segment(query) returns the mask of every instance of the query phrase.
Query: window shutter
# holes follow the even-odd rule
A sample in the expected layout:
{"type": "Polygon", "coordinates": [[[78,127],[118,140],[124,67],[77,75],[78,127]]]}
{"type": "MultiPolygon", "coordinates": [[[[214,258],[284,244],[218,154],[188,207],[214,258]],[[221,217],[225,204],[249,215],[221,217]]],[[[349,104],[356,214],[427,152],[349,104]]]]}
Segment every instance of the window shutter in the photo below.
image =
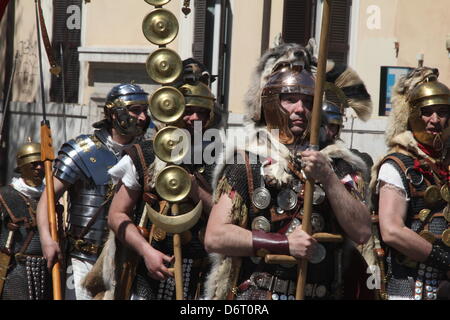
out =
{"type": "Polygon", "coordinates": [[[207,0],[195,0],[194,4],[195,8],[194,36],[193,47],[193,58],[197,60],[202,63],[204,63],[205,41],[206,17],[207,4],[207,0]]]}
{"type": "Polygon", "coordinates": [[[302,45],[306,45],[308,41],[311,36],[312,16],[312,4],[313,0],[284,0],[283,23],[283,27],[282,34],[284,42],[293,42],[298,43],[302,45]]]}
{"type": "Polygon", "coordinates": [[[348,55],[349,47],[349,32],[350,14],[351,0],[334,0],[330,2],[331,4],[330,31],[329,35],[328,58],[346,64],[348,55]]]}
{"type": "MultiPolygon", "coordinates": [[[[67,26],[67,20],[72,13],[67,14],[67,8],[72,5],[78,6],[81,12],[82,0],[53,0],[53,6],[54,10],[53,15],[53,34],[52,45],[57,63],[61,64],[60,46],[62,45],[64,66],[65,103],[78,103],[78,97],[79,77],[80,69],[78,48],[81,44],[81,29],[69,29],[67,26]]],[[[62,76],[57,77],[52,75],[50,94],[51,101],[58,102],[63,102],[62,89],[62,76]]]]}

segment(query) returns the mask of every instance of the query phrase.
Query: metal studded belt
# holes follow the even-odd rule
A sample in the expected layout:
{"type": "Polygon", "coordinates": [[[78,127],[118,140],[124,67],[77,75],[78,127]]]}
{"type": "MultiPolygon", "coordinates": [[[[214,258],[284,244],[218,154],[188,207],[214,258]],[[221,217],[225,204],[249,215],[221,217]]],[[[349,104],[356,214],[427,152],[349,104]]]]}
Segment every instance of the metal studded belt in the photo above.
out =
{"type": "Polygon", "coordinates": [[[276,300],[279,298],[283,300],[289,296],[294,296],[296,288],[296,282],[294,281],[281,279],[275,276],[268,273],[257,273],[259,272],[251,274],[253,275],[250,278],[250,283],[261,289],[267,290],[273,293],[272,297],[276,300]]]}
{"type": "Polygon", "coordinates": [[[75,239],[69,236],[68,238],[70,242],[71,246],[71,250],[77,251],[85,254],[98,255],[99,255],[103,247],[102,245],[95,244],[91,242],[81,239],[75,239]]]}

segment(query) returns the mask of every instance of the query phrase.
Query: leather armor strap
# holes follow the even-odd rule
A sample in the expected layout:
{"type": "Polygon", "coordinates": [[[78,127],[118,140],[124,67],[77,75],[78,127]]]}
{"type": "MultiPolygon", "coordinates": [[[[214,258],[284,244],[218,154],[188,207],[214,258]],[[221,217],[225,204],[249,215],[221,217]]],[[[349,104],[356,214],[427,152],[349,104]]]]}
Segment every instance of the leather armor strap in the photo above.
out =
{"type": "Polygon", "coordinates": [[[35,230],[31,229],[27,234],[27,235],[23,244],[18,253],[21,254],[25,254],[25,252],[27,249],[35,233],[35,230]]]}
{"type": "Polygon", "coordinates": [[[250,201],[252,205],[253,211],[255,214],[259,212],[259,209],[257,208],[256,207],[251,200],[254,190],[253,177],[252,170],[249,161],[248,155],[245,151],[241,150],[239,151],[243,157],[245,161],[245,165],[247,176],[248,189],[249,197],[250,201]]]}
{"type": "Polygon", "coordinates": [[[47,55],[51,67],[50,72],[58,77],[61,71],[61,67],[57,65],[56,60],[53,54],[52,49],[50,42],[43,15],[41,4],[41,0],[38,0],[39,21],[41,32],[42,38],[47,55]]]}
{"type": "Polygon", "coordinates": [[[143,178],[143,184],[144,192],[148,192],[150,191],[149,180],[149,176],[147,166],[143,153],[141,146],[142,145],[136,144],[135,147],[138,157],[139,160],[142,167],[144,180],[143,178]]]}
{"type": "Polygon", "coordinates": [[[25,221],[26,218],[19,218],[15,217],[13,213],[7,204],[1,193],[0,194],[0,201],[8,214],[10,217],[13,223],[17,224],[17,223],[25,221]]]}
{"type": "Polygon", "coordinates": [[[271,253],[273,254],[277,254],[290,255],[289,244],[287,236],[283,234],[277,233],[268,233],[261,230],[252,230],[252,238],[254,255],[259,257],[263,257],[267,254],[271,253]]]}

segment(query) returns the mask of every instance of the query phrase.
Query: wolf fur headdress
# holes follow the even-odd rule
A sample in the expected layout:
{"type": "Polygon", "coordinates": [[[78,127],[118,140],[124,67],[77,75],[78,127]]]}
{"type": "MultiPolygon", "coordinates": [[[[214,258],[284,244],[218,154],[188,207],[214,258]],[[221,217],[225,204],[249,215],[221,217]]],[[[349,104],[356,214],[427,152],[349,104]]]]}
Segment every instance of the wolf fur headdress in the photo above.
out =
{"type": "MultiPolygon", "coordinates": [[[[306,47],[295,43],[284,43],[281,39],[276,41],[275,46],[265,52],[259,61],[255,71],[252,76],[250,87],[245,97],[246,111],[245,122],[250,124],[252,115],[260,112],[261,102],[261,93],[271,74],[274,67],[282,61],[286,63],[291,63],[295,61],[303,61],[305,69],[315,74],[317,66],[317,46],[314,39],[310,39],[306,47]]],[[[345,95],[347,105],[353,109],[361,120],[368,120],[372,112],[372,105],[370,97],[363,82],[355,71],[345,64],[339,63],[332,60],[327,60],[326,75],[326,81],[332,83],[342,90],[345,95]]]]}

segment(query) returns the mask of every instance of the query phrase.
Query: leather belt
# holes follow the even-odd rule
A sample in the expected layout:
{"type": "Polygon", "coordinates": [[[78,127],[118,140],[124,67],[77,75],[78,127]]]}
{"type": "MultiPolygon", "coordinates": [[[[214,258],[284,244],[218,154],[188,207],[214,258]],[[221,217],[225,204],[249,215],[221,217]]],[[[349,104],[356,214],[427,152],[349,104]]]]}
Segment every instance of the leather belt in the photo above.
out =
{"type": "Polygon", "coordinates": [[[282,295],[295,295],[296,287],[296,282],[291,280],[287,280],[281,279],[275,276],[268,273],[262,272],[257,272],[252,274],[249,280],[243,282],[238,288],[241,292],[246,290],[250,285],[254,285],[260,289],[267,290],[273,293],[276,293],[282,295]]]}

